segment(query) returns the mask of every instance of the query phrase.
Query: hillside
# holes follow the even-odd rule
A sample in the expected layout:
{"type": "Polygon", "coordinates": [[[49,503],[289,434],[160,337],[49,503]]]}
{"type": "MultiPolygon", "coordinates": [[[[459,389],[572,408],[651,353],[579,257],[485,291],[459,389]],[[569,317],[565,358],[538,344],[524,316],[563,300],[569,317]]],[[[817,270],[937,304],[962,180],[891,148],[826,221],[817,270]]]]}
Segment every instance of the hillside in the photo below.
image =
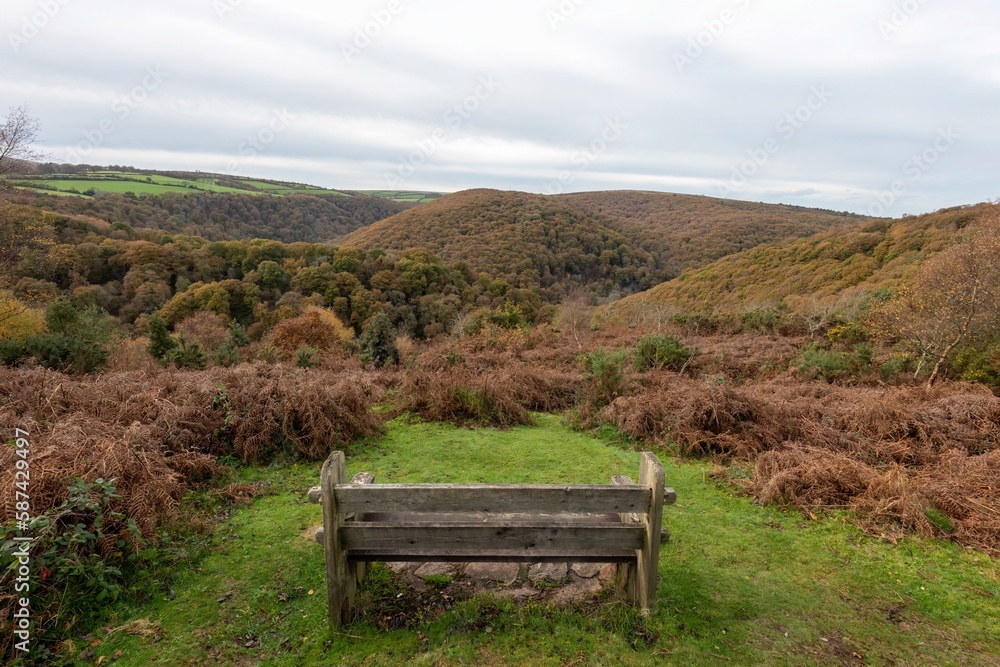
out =
{"type": "Polygon", "coordinates": [[[144,170],[129,168],[97,167],[86,165],[58,165],[49,163],[36,166],[34,173],[17,176],[11,180],[16,187],[30,191],[49,193],[61,196],[92,197],[99,193],[124,194],[130,192],[136,196],[173,193],[186,194],[197,192],[210,192],[240,194],[275,195],[310,193],[328,193],[348,196],[344,193],[312,185],[203,172],[187,172],[144,170]]]}
{"type": "Polygon", "coordinates": [[[862,219],[852,214],[790,206],[727,200],[701,196],[639,191],[607,191],[560,195],[558,199],[597,219],[631,239],[646,250],[657,255],[662,265],[676,275],[686,268],[702,266],[725,256],[768,243],[804,237],[862,219]]]}
{"type": "Polygon", "coordinates": [[[923,260],[953,244],[956,231],[971,223],[991,205],[981,204],[943,210],[935,213],[892,220],[871,220],[857,222],[848,227],[819,233],[807,238],[768,244],[723,258],[705,267],[686,271],[681,275],[646,292],[632,296],[612,305],[610,312],[628,315],[654,308],[668,308],[683,312],[735,311],[753,307],[785,305],[794,308],[802,301],[833,301],[842,297],[895,286],[918,267],[923,260]]]}
{"type": "Polygon", "coordinates": [[[463,262],[477,270],[505,278],[513,286],[526,288],[539,287],[564,292],[583,284],[605,294],[618,290],[631,292],[651,287],[666,276],[655,256],[604,223],[558,200],[532,194],[491,190],[472,190],[445,196],[352,233],[341,241],[345,245],[368,249],[403,250],[422,247],[450,262],[463,262]]]}
{"type": "Polygon", "coordinates": [[[261,238],[286,242],[326,242],[409,208],[415,204],[366,195],[346,196],[328,191],[319,191],[315,194],[290,194],[282,196],[262,196],[251,194],[216,193],[204,191],[188,194],[170,193],[151,196],[100,193],[93,197],[59,196],[15,189],[0,190],[0,196],[9,201],[64,214],[96,218],[137,228],[151,229],[202,237],[213,241],[261,238]]]}

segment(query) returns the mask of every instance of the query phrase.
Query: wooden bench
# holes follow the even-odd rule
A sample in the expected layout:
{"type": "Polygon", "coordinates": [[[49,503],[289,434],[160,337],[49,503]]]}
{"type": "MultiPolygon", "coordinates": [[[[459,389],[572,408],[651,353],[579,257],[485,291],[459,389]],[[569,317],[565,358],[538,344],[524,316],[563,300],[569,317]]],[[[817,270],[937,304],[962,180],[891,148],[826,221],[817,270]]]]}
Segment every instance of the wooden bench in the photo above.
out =
{"type": "Polygon", "coordinates": [[[655,603],[660,544],[669,536],[662,528],[662,505],[677,502],[674,490],[664,488],[663,469],[656,455],[643,452],[638,485],[626,477],[613,476],[611,485],[414,485],[374,484],[374,476],[363,472],[348,483],[343,452],[333,452],[322,467],[321,486],[310,490],[309,500],[323,505],[324,526],[316,535],[325,548],[329,621],[332,627],[348,622],[358,584],[369,562],[607,562],[620,564],[618,582],[627,599],[647,614],[655,603]]]}

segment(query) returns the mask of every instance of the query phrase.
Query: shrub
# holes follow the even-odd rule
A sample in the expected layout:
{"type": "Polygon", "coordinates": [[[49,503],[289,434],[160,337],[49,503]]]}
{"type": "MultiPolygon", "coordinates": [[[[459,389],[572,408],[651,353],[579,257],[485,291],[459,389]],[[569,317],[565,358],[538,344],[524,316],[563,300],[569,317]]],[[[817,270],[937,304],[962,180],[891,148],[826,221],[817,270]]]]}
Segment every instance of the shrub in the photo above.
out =
{"type": "Polygon", "coordinates": [[[107,348],[90,339],[72,337],[62,333],[50,333],[32,337],[26,341],[26,349],[44,368],[87,374],[92,373],[106,365],[109,357],[107,348]]]}
{"type": "Polygon", "coordinates": [[[851,322],[843,325],[836,326],[830,329],[827,334],[827,338],[833,343],[840,343],[848,345],[855,345],[869,342],[870,338],[866,329],[859,323],[855,322],[851,322]]]}
{"type": "Polygon", "coordinates": [[[186,318],[175,326],[175,331],[183,336],[189,341],[197,344],[207,353],[213,352],[223,345],[229,337],[229,330],[225,319],[215,312],[202,310],[186,318]]]}
{"type": "Polygon", "coordinates": [[[633,368],[640,373],[652,370],[667,369],[677,371],[681,370],[694,355],[695,351],[688,348],[678,339],[670,334],[665,335],[653,335],[642,338],[636,346],[633,352],[633,368]]]}
{"type": "Polygon", "coordinates": [[[1000,343],[984,349],[972,346],[968,346],[960,350],[956,355],[954,365],[956,373],[965,381],[982,383],[995,391],[1000,389],[1000,363],[1000,343]]]}
{"type": "Polygon", "coordinates": [[[378,312],[364,329],[360,341],[362,360],[365,364],[370,364],[378,368],[399,363],[399,352],[390,320],[384,312],[378,312]]]}
{"type": "Polygon", "coordinates": [[[333,313],[324,309],[314,307],[307,310],[303,315],[281,322],[275,326],[273,333],[275,345],[288,355],[293,354],[298,348],[311,347],[321,351],[340,347],[342,341],[350,339],[353,335],[333,313]]]}
{"type": "Polygon", "coordinates": [[[187,368],[199,370],[203,370],[207,367],[205,356],[200,346],[196,343],[189,344],[182,334],[179,338],[177,347],[166,354],[166,360],[175,366],[179,369],[187,368]]]}
{"type": "Polygon", "coordinates": [[[167,329],[166,323],[159,313],[154,313],[148,318],[147,325],[149,342],[147,348],[148,353],[158,360],[163,360],[173,350],[177,347],[177,341],[171,337],[167,329]]]}
{"type": "Polygon", "coordinates": [[[516,305],[507,300],[502,310],[492,312],[488,314],[487,319],[490,323],[504,329],[515,329],[523,327],[526,323],[521,309],[516,305]]]}
{"type": "Polygon", "coordinates": [[[627,379],[626,371],[629,363],[629,354],[625,351],[607,352],[602,348],[597,351],[582,356],[581,360],[583,366],[588,406],[596,410],[611,403],[616,398],[623,394],[627,379]]]}
{"type": "Polygon", "coordinates": [[[318,351],[316,348],[310,347],[303,347],[296,351],[296,365],[300,368],[310,368],[317,365],[314,358],[318,351]]]}
{"type": "Polygon", "coordinates": [[[749,332],[770,333],[774,333],[781,323],[781,314],[772,309],[765,309],[757,308],[746,312],[741,315],[741,322],[743,331],[749,332]]]}
{"type": "Polygon", "coordinates": [[[857,377],[871,370],[874,353],[874,349],[872,345],[866,343],[855,345],[852,350],[848,352],[828,350],[823,348],[820,343],[811,343],[803,351],[800,359],[793,361],[792,365],[815,378],[821,377],[829,382],[848,377],[857,377]]]}

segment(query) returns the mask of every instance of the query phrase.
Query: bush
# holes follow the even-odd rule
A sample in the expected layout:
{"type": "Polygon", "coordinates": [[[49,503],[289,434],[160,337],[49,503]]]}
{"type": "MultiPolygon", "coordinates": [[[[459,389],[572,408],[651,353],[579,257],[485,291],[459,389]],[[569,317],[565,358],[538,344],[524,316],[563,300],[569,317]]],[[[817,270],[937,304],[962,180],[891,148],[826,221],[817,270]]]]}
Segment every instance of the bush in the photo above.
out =
{"type": "Polygon", "coordinates": [[[815,378],[822,378],[829,382],[850,377],[856,377],[871,371],[874,349],[872,345],[866,343],[855,345],[850,352],[827,350],[819,343],[811,343],[803,351],[800,359],[792,362],[792,366],[797,368],[815,378]]]}
{"type": "Polygon", "coordinates": [[[319,352],[317,349],[312,347],[303,347],[296,351],[296,365],[300,368],[306,369],[316,366],[317,364],[314,360],[315,355],[319,352]]]}
{"type": "Polygon", "coordinates": [[[633,352],[633,369],[640,373],[648,371],[665,369],[677,371],[682,369],[694,355],[695,351],[683,345],[682,341],[671,335],[652,335],[640,339],[633,352]]]}
{"type": "Polygon", "coordinates": [[[207,365],[205,356],[200,346],[196,343],[189,344],[183,335],[181,335],[176,348],[167,353],[166,360],[175,366],[179,369],[188,368],[198,370],[204,370],[207,365]]]}
{"type": "Polygon", "coordinates": [[[279,323],[274,328],[274,345],[287,354],[293,354],[298,348],[311,347],[320,350],[338,349],[342,342],[354,336],[332,312],[318,308],[311,308],[302,315],[279,323]]]}
{"type": "Polygon", "coordinates": [[[589,406],[595,410],[609,404],[623,394],[627,379],[626,371],[629,364],[629,356],[626,351],[606,352],[602,348],[597,351],[585,355],[581,358],[587,395],[586,400],[589,406]]]}
{"type": "Polygon", "coordinates": [[[993,346],[983,349],[977,347],[969,346],[962,349],[956,354],[954,365],[955,372],[965,381],[982,383],[995,391],[1000,390],[1000,344],[994,344],[993,346]]]}
{"type": "Polygon", "coordinates": [[[149,342],[147,348],[148,353],[158,360],[164,360],[168,353],[177,348],[177,341],[171,337],[167,329],[166,323],[159,313],[154,313],[148,318],[147,325],[149,342]]]}
{"type": "Polygon", "coordinates": [[[378,368],[399,363],[399,352],[390,320],[384,312],[379,312],[364,329],[360,341],[362,360],[365,364],[370,364],[378,368]]]}
{"type": "Polygon", "coordinates": [[[196,343],[207,353],[214,352],[226,342],[230,334],[226,320],[215,312],[202,310],[186,318],[175,326],[175,330],[178,334],[182,334],[189,342],[196,343]]]}

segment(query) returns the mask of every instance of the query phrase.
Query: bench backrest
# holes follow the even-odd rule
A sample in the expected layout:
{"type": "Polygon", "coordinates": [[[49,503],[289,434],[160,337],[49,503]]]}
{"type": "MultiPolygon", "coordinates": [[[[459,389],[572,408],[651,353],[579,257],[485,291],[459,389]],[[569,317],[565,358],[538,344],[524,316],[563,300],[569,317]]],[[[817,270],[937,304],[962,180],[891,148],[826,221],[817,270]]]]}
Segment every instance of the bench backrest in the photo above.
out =
{"type": "Polygon", "coordinates": [[[335,451],[324,465],[319,496],[324,508],[323,540],[327,557],[328,591],[332,624],[335,611],[346,603],[340,589],[353,598],[354,577],[350,575],[351,563],[373,561],[439,560],[444,561],[586,561],[626,563],[635,570],[630,596],[641,608],[647,609],[654,598],[664,499],[670,504],[676,497],[672,490],[665,490],[662,466],[655,455],[643,452],[638,485],[623,477],[615,477],[612,485],[478,485],[350,484],[347,480],[344,454],[335,451]]]}

